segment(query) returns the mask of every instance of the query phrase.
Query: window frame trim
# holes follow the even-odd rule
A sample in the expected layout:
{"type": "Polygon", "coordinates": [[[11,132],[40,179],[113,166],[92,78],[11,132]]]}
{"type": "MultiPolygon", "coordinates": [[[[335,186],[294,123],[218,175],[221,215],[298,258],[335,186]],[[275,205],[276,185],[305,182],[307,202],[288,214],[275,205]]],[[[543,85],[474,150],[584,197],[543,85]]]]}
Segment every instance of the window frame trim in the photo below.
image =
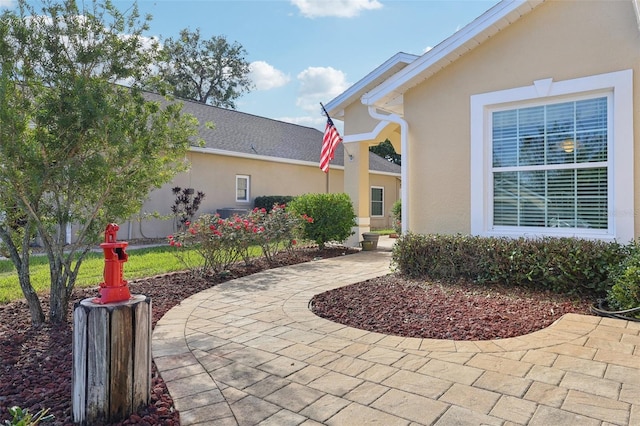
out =
{"type": "Polygon", "coordinates": [[[385,203],[385,188],[382,186],[376,186],[372,185],[371,187],[370,185],[370,216],[374,218],[384,218],[385,216],[385,207],[384,209],[385,203]],[[380,201],[376,201],[377,203],[381,203],[382,205],[382,214],[378,215],[374,215],[373,212],[373,203],[374,201],[372,195],[372,190],[375,189],[381,189],[382,191],[382,200],[380,201]]]}
{"type": "Polygon", "coordinates": [[[472,235],[518,237],[567,236],[593,239],[614,240],[624,243],[634,239],[633,144],[633,71],[630,69],[608,73],[555,82],[551,78],[534,81],[532,85],[474,95],[470,96],[470,147],[471,231],[472,235]],[[608,148],[608,172],[610,189],[608,210],[609,226],[607,230],[568,228],[493,227],[491,217],[493,197],[492,183],[491,113],[497,109],[518,108],[536,103],[545,104],[566,99],[575,99],[583,96],[594,97],[604,94],[610,97],[608,113],[611,121],[608,148]]]}
{"type": "Polygon", "coordinates": [[[235,185],[235,201],[238,203],[249,203],[250,201],[250,176],[248,175],[244,175],[238,174],[237,176],[236,174],[235,185]],[[238,196],[238,188],[239,190],[238,183],[239,179],[244,179],[246,182],[246,199],[239,199],[238,196]]]}

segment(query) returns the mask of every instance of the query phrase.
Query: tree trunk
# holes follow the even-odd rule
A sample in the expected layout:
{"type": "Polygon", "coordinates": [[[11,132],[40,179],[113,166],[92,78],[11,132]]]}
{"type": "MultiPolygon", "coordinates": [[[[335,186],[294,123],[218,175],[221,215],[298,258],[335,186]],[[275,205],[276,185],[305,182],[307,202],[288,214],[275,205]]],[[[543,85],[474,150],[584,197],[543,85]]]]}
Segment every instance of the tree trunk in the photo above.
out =
{"type": "Polygon", "coordinates": [[[49,320],[53,323],[61,323],[65,322],[67,318],[69,297],[70,292],[67,291],[67,286],[65,282],[65,276],[60,269],[51,272],[50,304],[49,320]]]}
{"type": "Polygon", "coordinates": [[[29,260],[27,255],[20,265],[18,272],[19,281],[23,295],[24,295],[28,305],[30,313],[32,326],[39,326],[44,322],[45,318],[39,298],[31,284],[29,270],[29,260]]]}

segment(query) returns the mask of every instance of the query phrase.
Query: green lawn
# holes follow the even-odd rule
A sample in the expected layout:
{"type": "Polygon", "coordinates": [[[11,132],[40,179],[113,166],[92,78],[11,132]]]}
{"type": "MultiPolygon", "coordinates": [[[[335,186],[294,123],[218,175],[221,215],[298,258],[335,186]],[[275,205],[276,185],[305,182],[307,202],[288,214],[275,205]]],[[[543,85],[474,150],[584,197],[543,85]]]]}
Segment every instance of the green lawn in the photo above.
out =
{"type": "MultiPolygon", "coordinates": [[[[123,266],[125,279],[130,280],[151,276],[174,271],[184,270],[185,266],[173,253],[176,249],[167,245],[156,247],[127,250],[128,260],[123,266]]],[[[0,260],[0,305],[23,297],[15,268],[10,260],[0,260]]],[[[89,253],[82,263],[76,283],[77,287],[97,286],[103,280],[104,258],[102,253],[89,253]]],[[[37,292],[49,291],[50,283],[48,261],[46,256],[33,256],[30,261],[31,278],[33,286],[37,292]]]]}
{"type": "Polygon", "coordinates": [[[389,235],[397,233],[392,229],[380,229],[378,230],[371,230],[372,233],[376,233],[382,235],[389,235]]]}

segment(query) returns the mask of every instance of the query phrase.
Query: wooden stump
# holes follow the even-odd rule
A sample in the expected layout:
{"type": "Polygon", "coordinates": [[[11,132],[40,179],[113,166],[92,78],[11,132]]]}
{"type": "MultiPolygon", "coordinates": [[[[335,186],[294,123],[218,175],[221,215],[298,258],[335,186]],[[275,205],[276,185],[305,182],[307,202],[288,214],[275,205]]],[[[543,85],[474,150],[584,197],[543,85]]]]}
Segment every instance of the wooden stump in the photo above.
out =
{"type": "Polygon", "coordinates": [[[72,403],[73,421],[80,424],[91,424],[101,421],[113,422],[122,420],[149,403],[151,383],[151,298],[141,295],[133,295],[129,301],[109,304],[95,304],[91,299],[85,299],[74,306],[72,403]]]}

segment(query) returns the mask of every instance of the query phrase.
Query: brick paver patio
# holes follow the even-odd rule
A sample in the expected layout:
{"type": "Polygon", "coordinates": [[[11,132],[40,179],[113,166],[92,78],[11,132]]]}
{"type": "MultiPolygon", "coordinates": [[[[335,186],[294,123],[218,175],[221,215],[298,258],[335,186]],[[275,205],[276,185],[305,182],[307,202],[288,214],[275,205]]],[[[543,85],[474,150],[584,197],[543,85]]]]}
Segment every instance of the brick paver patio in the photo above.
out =
{"type": "Polygon", "coordinates": [[[158,323],[153,333],[153,357],[179,412],[182,425],[418,425],[640,425],[640,323],[569,313],[550,327],[526,336],[501,340],[468,342],[396,337],[351,328],[314,316],[307,307],[312,295],[389,273],[390,252],[372,251],[271,270],[228,282],[192,296],[168,312],[158,323]]]}

